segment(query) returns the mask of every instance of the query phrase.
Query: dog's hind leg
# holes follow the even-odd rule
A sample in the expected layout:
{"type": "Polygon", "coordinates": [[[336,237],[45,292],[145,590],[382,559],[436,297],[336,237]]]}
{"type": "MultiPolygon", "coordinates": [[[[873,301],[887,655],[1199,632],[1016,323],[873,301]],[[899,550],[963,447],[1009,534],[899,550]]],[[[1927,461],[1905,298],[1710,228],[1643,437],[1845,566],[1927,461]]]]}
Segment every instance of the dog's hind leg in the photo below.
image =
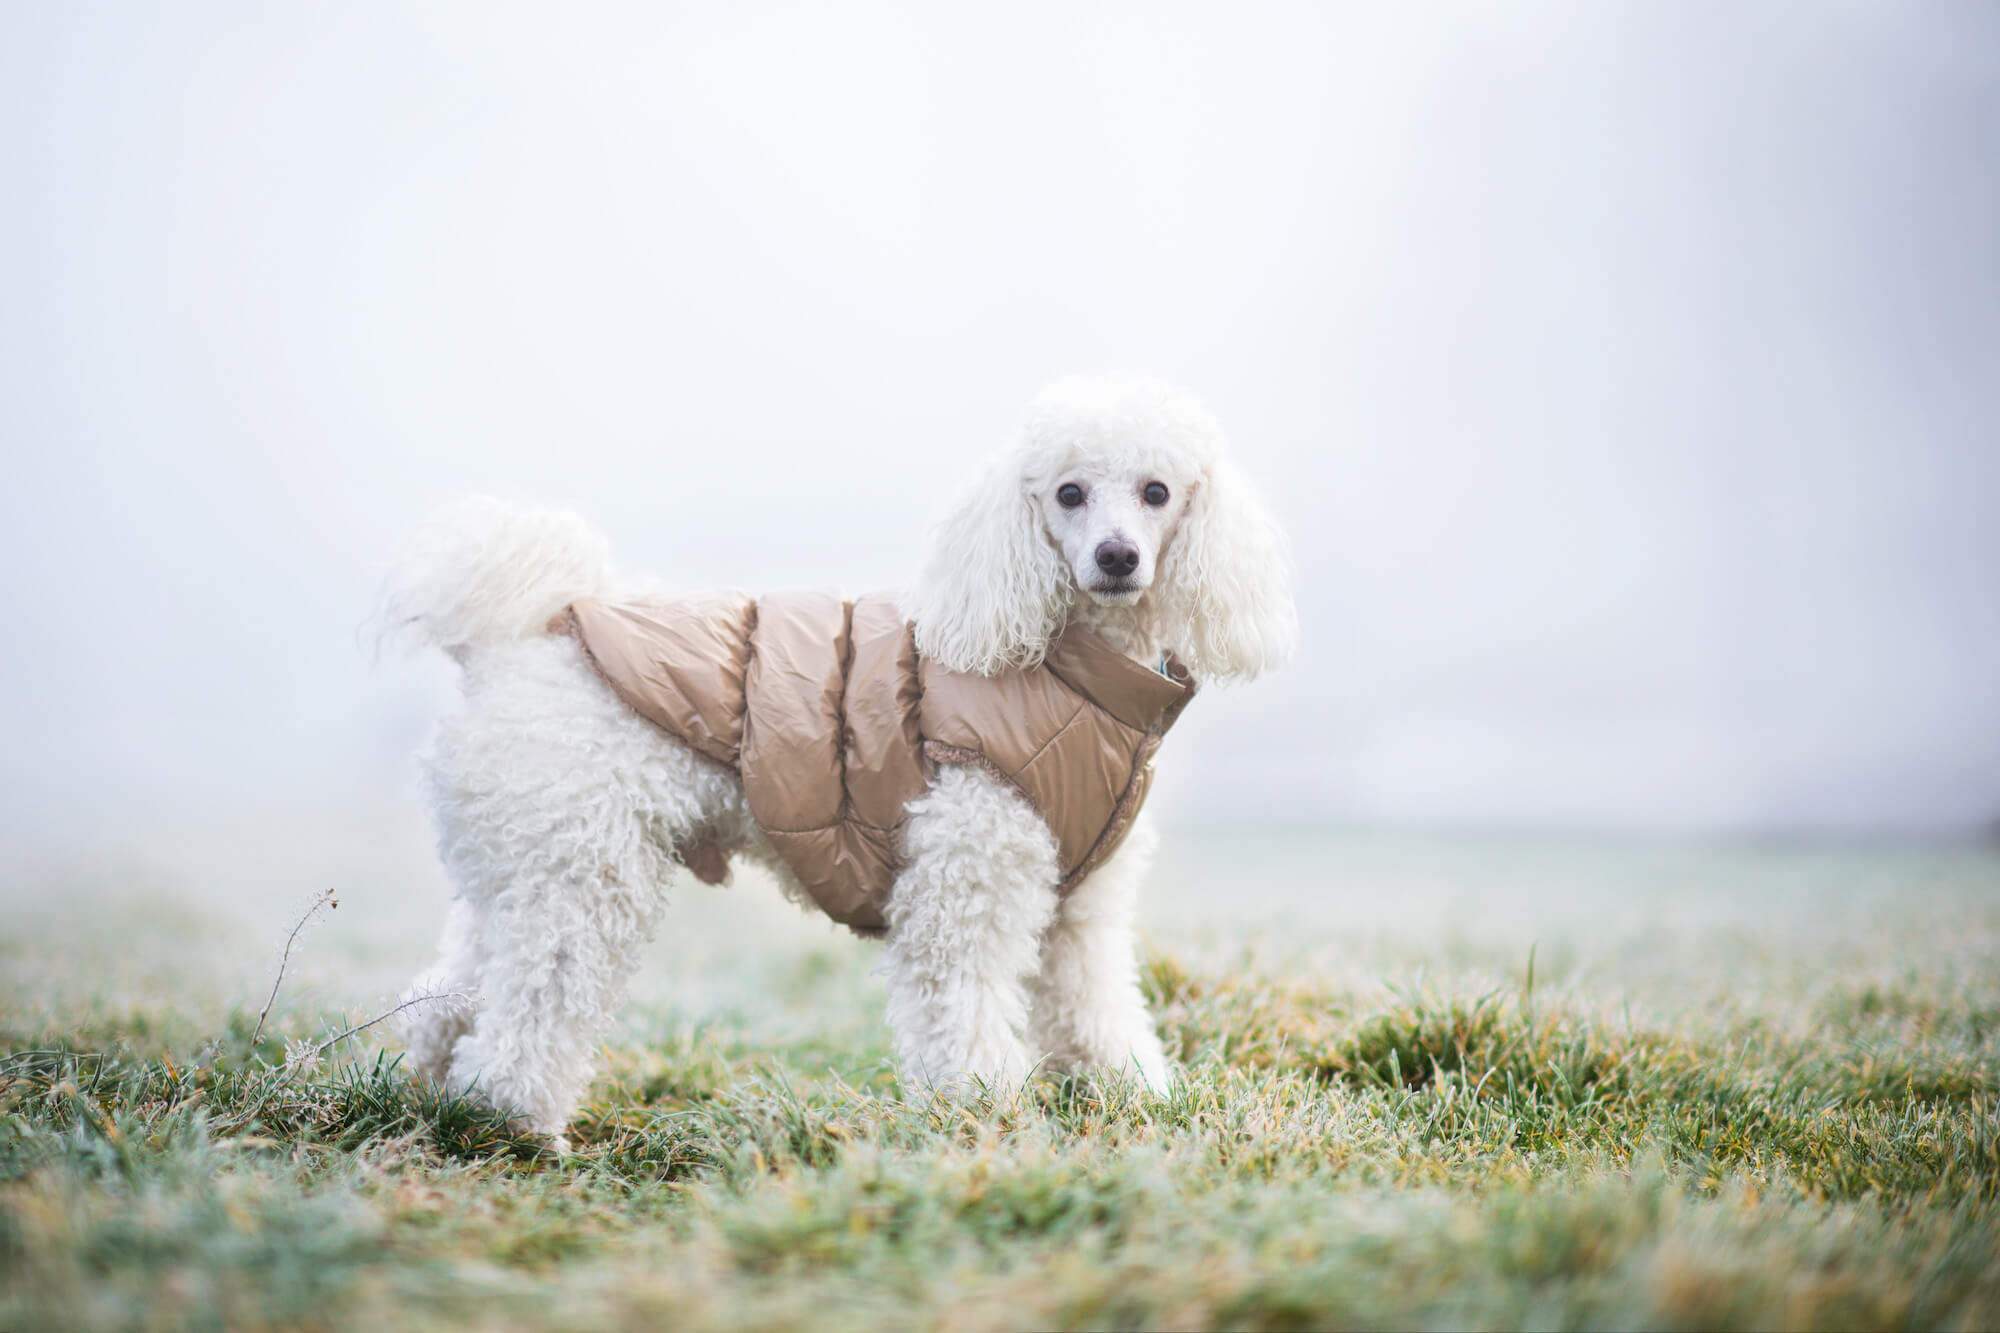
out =
{"type": "Polygon", "coordinates": [[[1027,1010],[1025,983],[1036,967],[1040,939],[1054,908],[1058,872],[1054,840],[1038,814],[1014,792],[978,769],[944,766],[927,794],[912,804],[904,848],[910,860],[896,882],[887,906],[889,928],[882,967],[889,990],[889,1017],[906,1081],[962,1091],[971,1079],[1002,1087],[1016,1085],[1029,1073],[1030,1057],[1022,1036],[1027,1010]]]}
{"type": "Polygon", "coordinates": [[[548,848],[518,864],[514,881],[481,918],[487,964],[482,972],[481,1006],[470,1031],[459,1040],[451,1057],[450,1082],[455,1088],[473,1088],[488,1103],[519,1116],[533,1130],[560,1137],[588,1085],[601,1044],[622,1005],[665,900],[658,883],[663,867],[636,819],[597,816],[589,830],[552,830],[548,848]],[[611,837],[605,823],[630,824],[621,837],[611,837]]]}
{"type": "Polygon", "coordinates": [[[427,763],[442,858],[475,929],[479,1011],[451,1049],[446,1080],[515,1115],[536,1131],[559,1135],[586,1088],[598,1053],[665,904],[664,884],[674,867],[671,849],[723,803],[727,792],[699,772],[696,758],[625,708],[590,671],[572,640],[551,638],[489,651],[468,663],[467,710],[442,722],[427,763]]]}
{"type": "Polygon", "coordinates": [[[1091,1069],[1121,1069],[1138,1075],[1154,1092],[1166,1091],[1171,1075],[1162,1046],[1140,990],[1132,925],[1140,882],[1151,861],[1157,839],[1149,820],[1142,815],[1118,850],[1063,899],[1044,938],[1039,970],[1030,985],[1032,1029],[1036,1043],[1054,1069],[1082,1072],[1091,1069]]]}

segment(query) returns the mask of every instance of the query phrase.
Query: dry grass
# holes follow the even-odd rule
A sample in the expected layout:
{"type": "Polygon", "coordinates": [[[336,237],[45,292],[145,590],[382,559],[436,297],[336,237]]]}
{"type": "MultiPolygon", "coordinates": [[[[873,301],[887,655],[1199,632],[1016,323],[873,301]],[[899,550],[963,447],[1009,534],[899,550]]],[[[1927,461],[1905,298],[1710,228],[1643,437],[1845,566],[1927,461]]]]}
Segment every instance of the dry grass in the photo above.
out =
{"type": "MultiPolygon", "coordinates": [[[[232,1009],[174,984],[170,952],[221,928],[213,912],[129,946],[107,986],[65,983],[107,943],[103,925],[43,919],[5,940],[10,963],[0,1083],[0,1328],[460,1326],[963,1327],[1990,1327],[2000,1322],[2000,878],[1992,856],[1781,853],[1661,861],[1607,849],[1584,869],[1545,849],[1589,890],[1560,911],[1533,884],[1440,932],[1386,916],[1344,940],[1338,899],[1299,919],[1300,893],[1269,891],[1265,923],[1217,931],[1170,882],[1146,981],[1186,1081],[1165,1097],[1119,1082],[1042,1081],[1020,1097],[958,1105],[898,1097],[864,948],[802,932],[752,959],[691,935],[661,945],[682,970],[636,1006],[561,1160],[489,1113],[406,1080],[390,1045],[284,1073],[285,1046],[340,1020],[282,999],[257,1037],[257,984],[232,1009]],[[1535,969],[1508,922],[1533,916],[1535,969]]],[[[1483,863],[1523,853],[1420,845],[1292,855],[1270,878],[1474,882],[1483,863]]],[[[1198,847],[1178,859],[1188,876],[1207,875],[1198,847]]]]}

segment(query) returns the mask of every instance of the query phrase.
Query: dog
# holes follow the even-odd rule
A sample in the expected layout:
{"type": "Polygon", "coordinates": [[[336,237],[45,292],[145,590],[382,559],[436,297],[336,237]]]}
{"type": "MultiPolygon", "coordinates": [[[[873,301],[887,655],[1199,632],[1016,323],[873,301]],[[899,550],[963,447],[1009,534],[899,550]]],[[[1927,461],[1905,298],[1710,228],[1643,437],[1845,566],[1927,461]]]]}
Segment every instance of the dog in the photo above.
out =
{"type": "MultiPolygon", "coordinates": [[[[1126,725],[1089,712],[1085,698],[1112,676],[1142,696],[1255,677],[1282,664],[1298,629],[1281,529],[1235,465],[1216,419],[1188,393],[1150,376],[1118,375],[1059,380],[1032,401],[1015,444],[989,463],[940,526],[919,580],[888,603],[811,602],[846,639],[824,656],[847,668],[864,640],[903,662],[902,703],[988,689],[999,699],[1032,681],[1081,720],[1056,726],[1068,747],[1086,721],[1131,743],[1130,783],[1111,803],[1060,773],[1036,796],[992,752],[921,738],[915,709],[891,718],[919,747],[899,752],[914,788],[894,817],[861,822],[887,886],[876,898],[890,1026],[906,1089],[1017,1087],[1037,1067],[1060,1071],[1123,1070],[1164,1091],[1173,1076],[1140,991],[1132,921],[1156,834],[1138,807],[1163,722],[1186,699],[1126,725]],[[1058,828],[1085,810],[1117,809],[1094,839],[1058,828]],[[1073,647],[1097,654],[1083,674],[1056,661],[1073,647]]],[[[733,859],[764,865],[799,902],[816,901],[768,810],[758,810],[758,783],[821,782],[761,719],[735,749],[709,735],[698,746],[634,707],[570,610],[674,604],[617,582],[604,540],[575,515],[477,498],[446,508],[421,531],[391,579],[385,620],[448,652],[463,667],[464,710],[442,721],[423,761],[441,857],[455,892],[437,959],[411,994],[461,993],[471,1004],[416,1006],[408,1037],[414,1071],[477,1095],[560,1144],[678,872],[719,880],[733,859]]],[[[882,763],[853,757],[856,708],[831,715],[857,782],[873,782],[882,763]]],[[[770,640],[788,603],[765,600],[742,615],[770,640]]],[[[723,665],[751,677],[781,649],[774,642],[723,665]]]]}

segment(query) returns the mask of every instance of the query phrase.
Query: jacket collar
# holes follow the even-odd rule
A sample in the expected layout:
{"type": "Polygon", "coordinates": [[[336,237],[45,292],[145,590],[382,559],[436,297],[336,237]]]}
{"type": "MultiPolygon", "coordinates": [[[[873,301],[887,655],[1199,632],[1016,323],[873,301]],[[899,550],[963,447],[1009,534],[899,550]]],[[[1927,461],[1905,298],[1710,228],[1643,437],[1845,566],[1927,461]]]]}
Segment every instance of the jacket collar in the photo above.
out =
{"type": "Polygon", "coordinates": [[[1092,630],[1071,623],[1050,643],[1043,665],[1065,685],[1125,725],[1154,736],[1166,732],[1197,691],[1198,684],[1177,657],[1166,656],[1166,675],[1126,656],[1092,630]]]}

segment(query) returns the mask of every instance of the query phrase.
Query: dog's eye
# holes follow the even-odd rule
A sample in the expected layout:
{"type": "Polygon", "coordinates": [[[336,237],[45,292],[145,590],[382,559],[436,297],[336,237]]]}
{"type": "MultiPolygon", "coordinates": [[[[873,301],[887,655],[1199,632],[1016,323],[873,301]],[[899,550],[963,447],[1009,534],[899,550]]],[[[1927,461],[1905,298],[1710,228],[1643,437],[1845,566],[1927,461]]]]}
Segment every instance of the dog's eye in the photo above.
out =
{"type": "Polygon", "coordinates": [[[1078,484],[1072,483],[1066,483],[1058,488],[1056,495],[1059,504],[1066,508],[1075,508],[1081,505],[1084,499],[1084,492],[1078,484]]]}
{"type": "Polygon", "coordinates": [[[1168,487],[1162,483],[1156,481],[1147,483],[1143,491],[1144,500],[1149,505],[1155,507],[1163,506],[1168,501],[1170,493],[1168,487]]]}

